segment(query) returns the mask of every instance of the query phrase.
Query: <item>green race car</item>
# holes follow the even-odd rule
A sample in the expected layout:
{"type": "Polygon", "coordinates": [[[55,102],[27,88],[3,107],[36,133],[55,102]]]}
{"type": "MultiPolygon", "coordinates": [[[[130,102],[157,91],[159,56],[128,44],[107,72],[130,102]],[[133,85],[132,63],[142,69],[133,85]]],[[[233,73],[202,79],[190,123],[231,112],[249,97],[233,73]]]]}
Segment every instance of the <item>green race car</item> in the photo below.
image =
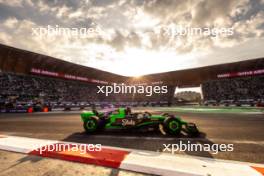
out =
{"type": "Polygon", "coordinates": [[[150,114],[152,113],[146,112],[141,112],[131,113],[131,108],[119,108],[117,109],[105,112],[98,112],[94,109],[91,111],[86,111],[81,114],[81,118],[83,122],[83,127],[87,133],[93,133],[99,130],[104,129],[115,129],[119,130],[124,129],[149,129],[147,130],[154,129],[159,129],[163,134],[176,135],[180,134],[183,130],[189,135],[194,136],[198,136],[199,132],[195,124],[193,123],[188,123],[184,121],[179,117],[165,113],[166,114],[154,115],[150,114]]]}

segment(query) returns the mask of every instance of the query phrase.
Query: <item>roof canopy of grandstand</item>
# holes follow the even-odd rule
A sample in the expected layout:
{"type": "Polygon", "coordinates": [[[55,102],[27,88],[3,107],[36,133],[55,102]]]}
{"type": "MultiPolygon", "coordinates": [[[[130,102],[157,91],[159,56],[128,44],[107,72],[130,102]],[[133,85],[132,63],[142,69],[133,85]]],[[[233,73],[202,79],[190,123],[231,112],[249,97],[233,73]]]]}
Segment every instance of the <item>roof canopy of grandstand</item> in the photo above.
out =
{"type": "Polygon", "coordinates": [[[37,70],[47,71],[52,74],[53,73],[65,74],[69,75],[82,77],[104,81],[110,82],[114,80],[118,82],[123,82],[127,79],[126,77],[107,72],[99,70],[94,68],[86,67],[81,65],[75,64],[65,61],[48,56],[35,53],[15,48],[0,44],[0,69],[5,72],[12,72],[17,73],[30,74],[37,70]]]}
{"type": "Polygon", "coordinates": [[[83,78],[87,78],[95,80],[99,80],[109,82],[118,82],[149,83],[162,82],[166,84],[180,86],[198,86],[202,83],[209,80],[215,79],[235,76],[240,74],[249,75],[255,75],[254,71],[258,71],[258,74],[264,74],[264,58],[254,59],[237,62],[197,68],[162,73],[147,75],[141,77],[136,79],[115,74],[84,66],[68,62],[48,56],[43,55],[15,48],[0,44],[0,69],[5,72],[10,72],[28,74],[40,73],[42,72],[46,74],[46,75],[58,73],[58,75],[63,74],[65,78],[76,76],[80,77],[79,80],[83,78]]]}
{"type": "Polygon", "coordinates": [[[242,76],[257,75],[264,74],[264,58],[257,58],[259,59],[254,59],[237,62],[202,67],[190,69],[176,71],[154,74],[146,75],[141,79],[146,80],[153,82],[157,82],[161,80],[167,83],[168,84],[185,87],[199,86],[200,84],[209,80],[213,80],[221,78],[229,78],[233,77],[242,76]]]}

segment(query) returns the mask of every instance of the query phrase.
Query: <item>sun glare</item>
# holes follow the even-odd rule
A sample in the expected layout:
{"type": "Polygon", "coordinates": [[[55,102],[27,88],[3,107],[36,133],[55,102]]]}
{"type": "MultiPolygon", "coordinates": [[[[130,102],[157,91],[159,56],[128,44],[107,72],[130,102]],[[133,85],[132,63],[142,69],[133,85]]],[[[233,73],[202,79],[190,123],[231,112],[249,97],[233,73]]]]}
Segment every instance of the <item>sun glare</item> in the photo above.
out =
{"type": "Polygon", "coordinates": [[[178,55],[174,52],[160,52],[141,49],[135,48],[129,48],[123,53],[119,55],[120,60],[116,61],[117,66],[120,70],[120,74],[122,74],[128,76],[133,76],[137,77],[151,73],[164,72],[169,70],[173,70],[178,69],[184,66],[190,62],[191,57],[186,55],[178,55]]]}

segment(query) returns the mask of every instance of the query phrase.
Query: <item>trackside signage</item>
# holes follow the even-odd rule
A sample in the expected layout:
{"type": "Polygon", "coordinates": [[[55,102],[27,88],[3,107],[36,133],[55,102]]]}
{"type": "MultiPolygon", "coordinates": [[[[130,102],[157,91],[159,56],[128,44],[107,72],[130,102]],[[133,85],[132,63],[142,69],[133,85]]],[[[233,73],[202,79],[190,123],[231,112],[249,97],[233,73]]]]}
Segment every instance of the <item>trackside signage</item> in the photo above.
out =
{"type": "Polygon", "coordinates": [[[30,72],[34,74],[50,76],[55,77],[67,79],[74,80],[82,81],[87,82],[103,84],[108,84],[108,82],[94,79],[90,79],[90,78],[83,77],[67,74],[55,72],[50,71],[36,68],[32,68],[30,72]]]}
{"type": "Polygon", "coordinates": [[[217,78],[225,78],[236,77],[251,76],[264,74],[264,69],[260,69],[258,70],[253,70],[249,71],[237,72],[228,73],[220,74],[217,75],[217,78]]]}

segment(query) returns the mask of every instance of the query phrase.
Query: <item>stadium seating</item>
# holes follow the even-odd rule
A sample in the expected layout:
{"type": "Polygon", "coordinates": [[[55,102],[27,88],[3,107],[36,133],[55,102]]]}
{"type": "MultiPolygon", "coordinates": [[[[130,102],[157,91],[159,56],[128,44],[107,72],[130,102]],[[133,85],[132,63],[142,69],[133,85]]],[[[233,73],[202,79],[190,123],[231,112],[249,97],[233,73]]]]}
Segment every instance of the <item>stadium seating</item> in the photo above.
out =
{"type": "Polygon", "coordinates": [[[97,84],[78,81],[67,80],[58,78],[54,78],[41,76],[30,75],[26,75],[10,73],[0,73],[0,104],[2,108],[15,108],[27,106],[39,106],[43,105],[50,106],[53,108],[65,108],[63,109],[80,108],[92,105],[105,106],[110,105],[108,104],[119,106],[131,105],[136,106],[141,104],[154,106],[168,104],[167,102],[168,96],[154,95],[156,96],[147,97],[144,95],[122,94],[105,96],[104,94],[98,94],[97,91],[98,91],[97,84]]]}
{"type": "Polygon", "coordinates": [[[250,76],[246,77],[231,78],[212,80],[204,83],[202,84],[202,88],[204,99],[204,100],[209,101],[215,101],[221,104],[230,105],[230,104],[234,104],[238,105],[245,104],[253,105],[259,102],[264,100],[264,76],[250,76]]]}
{"type": "MultiPolygon", "coordinates": [[[[68,110],[74,108],[81,109],[93,105],[104,107],[111,105],[118,106],[165,106],[169,105],[168,101],[172,94],[159,94],[148,97],[143,94],[113,94],[106,96],[103,94],[98,94],[97,84],[63,79],[32,75],[28,75],[11,73],[0,73],[0,109],[9,109],[11,108],[20,109],[24,107],[30,107],[34,106],[35,109],[41,109],[42,105],[52,108],[62,108],[68,110]]],[[[208,81],[202,84],[203,97],[206,103],[204,104],[210,104],[211,101],[213,105],[222,104],[228,106],[232,104],[239,106],[245,104],[251,105],[253,106],[264,100],[264,76],[248,76],[250,77],[227,78],[208,81]]]]}

